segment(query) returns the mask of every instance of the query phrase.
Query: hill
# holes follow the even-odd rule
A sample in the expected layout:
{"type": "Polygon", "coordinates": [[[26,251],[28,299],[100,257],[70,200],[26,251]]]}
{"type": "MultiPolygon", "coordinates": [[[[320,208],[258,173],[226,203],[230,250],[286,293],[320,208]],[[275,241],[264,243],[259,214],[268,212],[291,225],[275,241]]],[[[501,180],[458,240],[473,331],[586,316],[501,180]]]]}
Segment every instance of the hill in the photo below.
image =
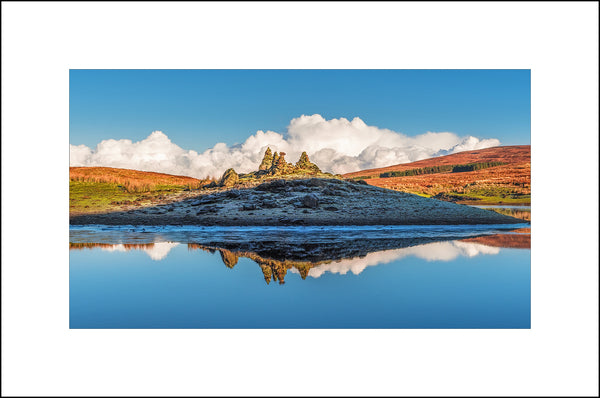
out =
{"type": "Polygon", "coordinates": [[[105,212],[120,209],[124,207],[153,205],[169,197],[177,196],[184,192],[200,188],[209,181],[182,176],[178,176],[161,173],[106,167],[70,167],[69,173],[70,211],[70,215],[105,212]]]}
{"type": "Polygon", "coordinates": [[[193,189],[198,188],[207,183],[206,181],[190,177],[173,175],[161,173],[108,167],[69,167],[70,181],[112,183],[120,185],[130,192],[142,192],[159,189],[163,187],[181,186],[193,189]]]}
{"type": "Polygon", "coordinates": [[[363,179],[370,185],[417,194],[423,196],[461,203],[510,204],[530,204],[531,184],[530,167],[531,157],[529,144],[518,146],[503,146],[464,152],[403,164],[345,174],[343,177],[353,179],[363,179]]]}
{"type": "Polygon", "coordinates": [[[521,145],[517,146],[501,146],[477,150],[461,152],[454,154],[431,158],[409,163],[400,164],[381,168],[369,169],[342,175],[347,178],[352,178],[362,176],[378,176],[382,173],[386,172],[407,170],[411,169],[444,165],[454,165],[484,162],[500,162],[508,164],[517,164],[530,163],[530,145],[521,145]]]}

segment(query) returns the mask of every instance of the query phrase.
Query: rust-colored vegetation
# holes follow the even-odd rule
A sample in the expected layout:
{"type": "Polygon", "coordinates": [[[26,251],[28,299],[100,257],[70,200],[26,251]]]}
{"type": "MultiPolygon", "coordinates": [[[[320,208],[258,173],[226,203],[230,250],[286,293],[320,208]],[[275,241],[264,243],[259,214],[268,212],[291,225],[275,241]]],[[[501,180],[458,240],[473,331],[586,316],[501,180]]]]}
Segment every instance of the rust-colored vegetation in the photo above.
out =
{"type": "Polygon", "coordinates": [[[200,180],[195,178],[183,176],[178,176],[160,173],[107,167],[70,167],[70,181],[104,183],[112,183],[117,184],[129,192],[144,192],[171,187],[178,187],[192,189],[198,189],[209,182],[208,180],[200,180]]]}
{"type": "Polygon", "coordinates": [[[70,199],[70,215],[74,216],[82,214],[107,213],[113,211],[122,211],[137,207],[151,206],[161,202],[166,202],[187,191],[191,191],[202,188],[210,180],[201,180],[190,177],[172,175],[160,173],[105,167],[70,167],[69,195],[70,199]]]}
{"type": "Polygon", "coordinates": [[[529,203],[531,191],[530,146],[526,145],[490,148],[427,159],[415,162],[376,169],[365,170],[344,175],[345,178],[364,179],[368,184],[385,188],[418,194],[425,196],[435,196],[439,199],[453,201],[461,203],[529,203]],[[392,177],[382,177],[396,172],[452,165],[463,165],[477,163],[503,164],[471,171],[459,172],[446,171],[438,173],[392,177]]]}
{"type": "Polygon", "coordinates": [[[531,246],[531,235],[523,233],[516,233],[514,234],[501,234],[471,238],[462,240],[463,242],[474,243],[490,246],[504,248],[510,248],[529,249],[531,246]]]}

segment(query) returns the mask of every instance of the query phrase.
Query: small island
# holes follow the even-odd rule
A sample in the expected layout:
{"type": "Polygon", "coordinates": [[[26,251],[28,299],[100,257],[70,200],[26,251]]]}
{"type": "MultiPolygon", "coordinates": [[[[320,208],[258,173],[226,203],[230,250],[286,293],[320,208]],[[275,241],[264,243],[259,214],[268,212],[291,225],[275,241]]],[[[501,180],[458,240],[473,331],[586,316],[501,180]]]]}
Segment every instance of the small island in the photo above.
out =
{"type": "MultiPolygon", "coordinates": [[[[361,179],[345,179],[341,176],[322,172],[318,166],[312,163],[305,151],[294,165],[285,160],[285,153],[274,153],[267,147],[258,169],[252,173],[239,174],[233,169],[227,169],[219,180],[205,181],[176,176],[170,177],[183,179],[177,189],[165,189],[164,183],[154,185],[164,190],[160,195],[143,197],[142,193],[152,195],[152,188],[140,191],[137,199],[114,201],[94,211],[71,211],[70,224],[142,225],[250,226],[309,225],[415,225],[508,224],[523,223],[523,220],[482,209],[374,186],[361,179]]],[[[73,177],[88,171],[71,169],[71,183],[85,184],[92,193],[93,184],[109,184],[100,178],[89,177],[73,177]]],[[[93,194],[82,195],[82,191],[77,191],[79,196],[74,195],[72,185],[71,206],[76,208],[78,198],[85,197],[89,200],[93,194]]],[[[125,186],[117,180],[112,182],[119,187],[125,186]]]]}

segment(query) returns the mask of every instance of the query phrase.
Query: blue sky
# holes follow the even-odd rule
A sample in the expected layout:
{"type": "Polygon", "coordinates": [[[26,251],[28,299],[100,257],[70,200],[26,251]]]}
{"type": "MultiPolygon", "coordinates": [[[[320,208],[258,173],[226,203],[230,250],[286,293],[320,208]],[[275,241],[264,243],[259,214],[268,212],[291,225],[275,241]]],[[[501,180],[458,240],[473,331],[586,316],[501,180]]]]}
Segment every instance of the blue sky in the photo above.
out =
{"type": "Polygon", "coordinates": [[[360,117],[366,124],[413,136],[429,132],[452,132],[460,136],[499,139],[502,145],[530,144],[530,70],[70,70],[70,144],[83,144],[93,149],[100,141],[111,138],[138,141],[144,139],[154,130],[162,131],[181,148],[203,151],[222,141],[231,146],[243,142],[258,130],[284,133],[291,120],[302,115],[320,114],[326,119],[360,117]]]}

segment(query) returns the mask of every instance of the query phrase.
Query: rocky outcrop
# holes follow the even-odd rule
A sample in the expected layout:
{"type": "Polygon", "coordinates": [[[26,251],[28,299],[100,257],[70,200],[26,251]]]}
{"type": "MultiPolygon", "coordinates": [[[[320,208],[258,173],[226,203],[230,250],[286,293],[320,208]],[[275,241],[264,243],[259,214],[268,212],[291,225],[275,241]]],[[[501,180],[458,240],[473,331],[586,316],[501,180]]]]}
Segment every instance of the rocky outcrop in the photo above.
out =
{"type": "Polygon", "coordinates": [[[261,171],[267,170],[271,168],[273,164],[273,155],[270,148],[267,148],[258,170],[261,171]]]}
{"type": "Polygon", "coordinates": [[[304,171],[308,173],[306,174],[316,173],[320,173],[321,171],[317,165],[311,162],[310,161],[308,156],[306,152],[302,152],[302,153],[299,160],[298,161],[295,166],[297,171],[304,171]]]}
{"type": "Polygon", "coordinates": [[[313,193],[306,195],[302,198],[302,203],[303,207],[313,208],[317,208],[319,204],[319,198],[313,193]]]}
{"type": "Polygon", "coordinates": [[[262,180],[269,177],[276,176],[297,178],[306,175],[326,177],[328,173],[322,173],[318,166],[310,161],[306,152],[302,152],[300,158],[295,165],[286,161],[285,156],[286,152],[273,152],[268,146],[257,171],[246,174],[238,175],[232,167],[226,171],[218,182],[205,185],[204,188],[226,187],[229,188],[238,185],[242,185],[262,180]]]}
{"type": "Polygon", "coordinates": [[[238,175],[233,168],[229,168],[231,169],[227,169],[217,184],[221,187],[232,187],[239,181],[239,177],[238,175]]]}
{"type": "Polygon", "coordinates": [[[274,175],[283,175],[288,174],[293,166],[293,165],[289,164],[286,162],[285,157],[286,153],[284,152],[280,152],[276,163],[274,162],[273,161],[273,165],[269,170],[269,174],[274,175]]]}

